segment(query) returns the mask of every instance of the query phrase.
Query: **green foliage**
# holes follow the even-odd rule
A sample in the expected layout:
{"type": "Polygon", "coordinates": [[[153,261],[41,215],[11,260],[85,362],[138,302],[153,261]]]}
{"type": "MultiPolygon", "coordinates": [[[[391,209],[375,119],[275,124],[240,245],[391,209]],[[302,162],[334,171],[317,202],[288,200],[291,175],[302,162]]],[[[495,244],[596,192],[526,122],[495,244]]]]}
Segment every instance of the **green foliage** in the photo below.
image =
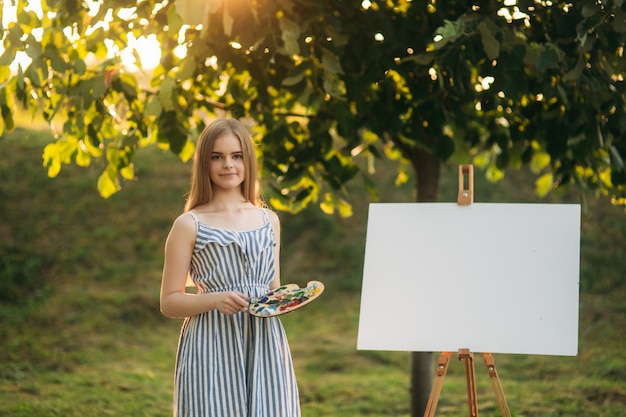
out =
{"type": "MultiPolygon", "coordinates": [[[[69,175],[50,180],[41,164],[40,151],[50,134],[18,130],[0,140],[0,152],[11,157],[0,160],[0,242],[13,244],[13,254],[0,250],[0,261],[45,259],[28,278],[47,288],[36,295],[20,290],[16,302],[0,302],[0,416],[171,416],[173,372],[180,320],[167,320],[160,316],[158,302],[163,244],[172,221],[181,211],[189,182],[189,166],[180,163],[174,156],[152,147],[137,155],[134,162],[142,182],[129,182],[125,191],[103,201],[90,191],[100,172],[98,166],[80,168],[68,165],[69,175]]],[[[312,278],[325,282],[328,288],[319,300],[283,319],[290,341],[305,415],[313,417],[339,416],[408,417],[409,354],[402,352],[356,351],[360,290],[367,210],[371,197],[353,183],[354,215],[349,218],[325,215],[309,207],[297,215],[280,214],[283,225],[281,274],[284,281],[303,283],[312,278]]],[[[581,249],[580,347],[578,357],[552,357],[521,355],[496,355],[498,370],[513,415],[582,415],[592,417],[619,415],[623,411],[626,364],[623,333],[626,314],[623,244],[626,228],[622,210],[603,201],[589,200],[584,207],[581,249]]],[[[476,177],[476,202],[538,202],[526,172],[513,171],[496,185],[476,177]]],[[[462,364],[455,360],[448,371],[438,409],[440,414],[459,415],[466,412],[467,402],[462,364]]],[[[413,177],[399,188],[392,186],[396,179],[395,165],[380,160],[375,163],[382,201],[408,201],[413,193],[413,177]]],[[[484,366],[477,360],[476,369],[480,414],[499,415],[484,366]]],[[[457,166],[443,171],[441,201],[455,201],[457,191],[457,166]]],[[[558,197],[552,194],[550,201],[579,202],[577,194],[558,197]]]]}
{"type": "MultiPolygon", "coordinates": [[[[107,198],[119,190],[123,179],[134,179],[133,158],[137,150],[155,143],[188,160],[197,134],[211,116],[229,114],[249,121],[259,139],[265,178],[272,182],[271,197],[276,207],[295,212],[315,202],[325,211],[350,215],[345,187],[359,172],[358,156],[377,157],[382,147],[394,147],[415,168],[427,158],[484,166],[491,181],[503,178],[503,170],[548,159],[536,173],[541,179],[539,192],[545,194],[557,187],[574,184],[598,194],[614,196],[616,203],[624,202],[626,140],[625,39],[626,2],[585,0],[572,3],[521,1],[507,7],[501,2],[443,2],[421,1],[321,2],[298,0],[244,2],[184,0],[168,1],[86,3],[44,2],[42,15],[26,9],[24,1],[17,1],[17,20],[2,30],[4,50],[0,63],[12,63],[18,51],[25,51],[32,62],[13,74],[0,70],[1,133],[14,127],[15,100],[30,111],[62,126],[58,140],[44,150],[44,161],[52,177],[66,164],[88,165],[95,158],[107,159],[97,182],[100,193],[107,198]],[[132,70],[119,51],[139,36],[154,36],[162,47],[161,61],[154,70],[132,70]],[[106,16],[112,16],[107,25],[100,24],[106,16]],[[41,37],[34,29],[44,27],[41,37]]],[[[419,180],[436,187],[436,171],[424,170],[419,180]]]]}

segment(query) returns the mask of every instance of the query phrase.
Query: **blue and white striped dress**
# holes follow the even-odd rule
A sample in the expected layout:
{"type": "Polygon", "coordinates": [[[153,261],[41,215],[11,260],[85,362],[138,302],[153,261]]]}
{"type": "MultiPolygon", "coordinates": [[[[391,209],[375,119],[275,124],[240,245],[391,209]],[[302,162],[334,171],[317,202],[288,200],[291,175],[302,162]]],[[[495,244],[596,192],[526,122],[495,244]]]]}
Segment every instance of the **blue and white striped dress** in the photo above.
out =
{"type": "MultiPolygon", "coordinates": [[[[216,309],[185,319],[181,331],[176,362],[174,400],[174,417],[300,417],[299,396],[289,346],[284,329],[278,317],[262,318],[243,312],[232,315],[224,315],[216,309]]],[[[197,233],[190,271],[192,279],[201,293],[235,290],[251,296],[259,296],[267,292],[275,271],[274,251],[275,243],[273,229],[264,209],[265,224],[259,228],[248,231],[231,231],[212,227],[202,223],[194,213],[190,212],[196,221],[197,233]]]]}

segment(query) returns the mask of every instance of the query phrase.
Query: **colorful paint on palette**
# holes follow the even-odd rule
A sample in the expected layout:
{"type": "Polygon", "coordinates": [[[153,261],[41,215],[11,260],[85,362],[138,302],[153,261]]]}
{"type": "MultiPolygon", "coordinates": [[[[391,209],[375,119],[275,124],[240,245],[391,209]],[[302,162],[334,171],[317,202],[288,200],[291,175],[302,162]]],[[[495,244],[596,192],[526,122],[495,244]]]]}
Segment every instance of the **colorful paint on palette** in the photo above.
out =
{"type": "Polygon", "coordinates": [[[324,291],[324,285],[318,281],[309,281],[306,287],[301,288],[294,284],[290,284],[284,285],[259,297],[252,298],[248,310],[250,314],[262,317],[269,317],[288,313],[305,305],[317,298],[324,291]]]}

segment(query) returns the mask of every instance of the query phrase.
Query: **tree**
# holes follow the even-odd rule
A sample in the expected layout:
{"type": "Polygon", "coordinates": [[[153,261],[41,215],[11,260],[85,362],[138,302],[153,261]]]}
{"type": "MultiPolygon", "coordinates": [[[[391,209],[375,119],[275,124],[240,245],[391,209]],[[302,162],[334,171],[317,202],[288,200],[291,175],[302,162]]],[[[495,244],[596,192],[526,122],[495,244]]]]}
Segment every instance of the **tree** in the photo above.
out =
{"type": "MultiPolygon", "coordinates": [[[[273,191],[270,202],[276,209],[297,211],[313,202],[325,211],[351,214],[344,185],[359,175],[375,197],[375,175],[358,169],[357,159],[386,157],[399,160],[397,182],[404,181],[409,166],[416,177],[416,201],[437,200],[440,166],[446,162],[471,163],[484,170],[489,180],[498,181],[506,169],[528,165],[537,174],[536,189],[541,194],[575,185],[599,195],[611,195],[615,203],[625,203],[626,112],[624,42],[626,30],[626,6],[622,0],[561,2],[531,1],[484,1],[363,0],[360,4],[343,0],[183,0],[167,2],[118,0],[97,3],[76,1],[43,0],[41,14],[27,8],[22,0],[17,2],[17,20],[2,27],[4,52],[0,57],[0,133],[13,127],[13,117],[17,104],[63,127],[56,141],[45,147],[42,158],[50,176],[56,176],[66,162],[86,166],[98,157],[107,162],[97,186],[104,198],[120,190],[121,178],[134,178],[132,155],[141,148],[155,144],[171,150],[186,161],[193,153],[193,139],[211,115],[227,113],[254,121],[263,163],[263,175],[273,191]],[[119,53],[133,37],[154,36],[163,48],[160,64],[152,71],[130,72],[119,53]],[[19,51],[25,51],[31,61],[12,72],[8,68],[19,51]]],[[[412,367],[412,411],[415,416],[424,410],[433,372],[431,354],[414,353],[412,367]]]]}

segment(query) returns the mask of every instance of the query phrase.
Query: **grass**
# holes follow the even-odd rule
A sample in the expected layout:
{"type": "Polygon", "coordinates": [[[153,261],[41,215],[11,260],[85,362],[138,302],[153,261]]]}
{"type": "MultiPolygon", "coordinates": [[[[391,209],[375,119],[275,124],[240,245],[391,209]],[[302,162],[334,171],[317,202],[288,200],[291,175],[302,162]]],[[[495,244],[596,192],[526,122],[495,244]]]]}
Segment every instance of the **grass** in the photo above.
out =
{"type": "MultiPolygon", "coordinates": [[[[189,168],[171,155],[152,148],[137,155],[138,182],[126,182],[123,191],[104,201],[97,196],[95,186],[99,168],[64,167],[59,177],[51,181],[41,165],[41,148],[50,138],[47,132],[19,130],[0,139],[0,310],[0,416],[171,416],[172,373],[180,321],[162,318],[158,305],[163,243],[173,219],[180,213],[188,185],[189,168]]],[[[303,283],[316,278],[328,285],[325,295],[304,310],[282,318],[291,342],[305,417],[356,416],[409,416],[409,355],[403,352],[356,351],[367,200],[354,186],[355,214],[350,220],[324,215],[312,208],[296,216],[281,213],[283,225],[282,281],[303,283]]],[[[622,208],[613,207],[602,200],[588,199],[584,211],[581,245],[580,345],[577,357],[556,357],[521,355],[494,355],[513,416],[622,416],[626,397],[626,344],[622,336],[626,323],[626,297],[624,247],[626,218],[622,208]]],[[[477,171],[475,201],[538,202],[524,173],[511,173],[504,182],[494,185],[486,183],[477,171]]],[[[438,407],[439,415],[467,415],[464,369],[456,359],[450,365],[438,407]]],[[[476,368],[480,415],[500,415],[484,368],[478,357],[476,368]]],[[[456,172],[454,166],[445,172],[441,190],[441,201],[456,201],[456,172]]],[[[399,188],[381,187],[382,201],[411,201],[411,184],[399,188]]],[[[393,172],[383,166],[381,182],[391,183],[393,172]]],[[[571,194],[548,201],[578,201],[579,196],[571,194]]]]}

